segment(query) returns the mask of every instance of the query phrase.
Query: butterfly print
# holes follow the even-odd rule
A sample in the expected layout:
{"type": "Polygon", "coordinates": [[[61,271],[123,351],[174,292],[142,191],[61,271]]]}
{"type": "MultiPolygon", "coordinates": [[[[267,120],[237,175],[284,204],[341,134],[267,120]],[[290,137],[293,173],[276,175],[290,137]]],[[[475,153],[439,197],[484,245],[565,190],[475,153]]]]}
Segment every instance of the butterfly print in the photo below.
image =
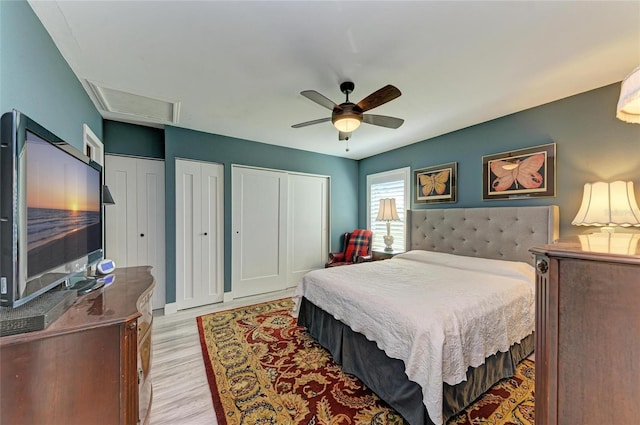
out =
{"type": "Polygon", "coordinates": [[[441,195],[445,192],[446,188],[446,184],[449,178],[449,170],[444,170],[440,172],[432,174],[424,175],[419,176],[422,194],[426,196],[432,195],[434,191],[439,195],[441,195]]]}
{"type": "Polygon", "coordinates": [[[504,191],[515,185],[515,189],[522,187],[528,189],[532,189],[539,188],[543,182],[543,177],[539,172],[545,161],[545,157],[544,153],[538,153],[527,158],[521,161],[517,159],[515,162],[503,161],[497,161],[491,162],[490,166],[492,173],[498,176],[491,182],[491,186],[494,191],[504,191]]]}

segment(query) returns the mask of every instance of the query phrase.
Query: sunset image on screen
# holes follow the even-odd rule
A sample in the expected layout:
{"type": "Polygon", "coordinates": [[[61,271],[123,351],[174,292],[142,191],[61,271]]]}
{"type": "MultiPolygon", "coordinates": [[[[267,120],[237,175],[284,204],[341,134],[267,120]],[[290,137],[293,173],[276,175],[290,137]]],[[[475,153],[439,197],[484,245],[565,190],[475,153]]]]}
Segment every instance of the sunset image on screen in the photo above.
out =
{"type": "Polygon", "coordinates": [[[64,252],[64,257],[74,258],[87,252],[87,240],[100,240],[99,234],[101,226],[101,205],[100,200],[101,176],[100,172],[54,145],[43,140],[34,134],[27,132],[26,151],[26,184],[27,228],[28,239],[27,244],[28,254],[33,257],[43,258],[42,252],[52,253],[58,251],[64,252]]]}
{"type": "Polygon", "coordinates": [[[95,189],[100,178],[99,173],[82,162],[50,144],[33,136],[33,140],[29,138],[27,152],[28,157],[27,166],[27,208],[42,208],[77,211],[100,211],[100,195],[95,189]]]}

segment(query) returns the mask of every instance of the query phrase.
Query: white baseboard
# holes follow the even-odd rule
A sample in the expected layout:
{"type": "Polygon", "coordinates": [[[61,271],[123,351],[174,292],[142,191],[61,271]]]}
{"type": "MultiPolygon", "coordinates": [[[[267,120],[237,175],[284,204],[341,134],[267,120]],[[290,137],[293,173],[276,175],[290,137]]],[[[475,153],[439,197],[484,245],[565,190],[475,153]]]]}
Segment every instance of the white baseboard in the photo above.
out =
{"type": "Polygon", "coordinates": [[[234,300],[233,292],[224,292],[223,297],[223,303],[225,303],[230,302],[234,300]]]}
{"type": "Polygon", "coordinates": [[[173,302],[175,303],[166,303],[164,307],[164,314],[166,315],[173,314],[177,313],[178,309],[177,307],[177,303],[173,302]]]}

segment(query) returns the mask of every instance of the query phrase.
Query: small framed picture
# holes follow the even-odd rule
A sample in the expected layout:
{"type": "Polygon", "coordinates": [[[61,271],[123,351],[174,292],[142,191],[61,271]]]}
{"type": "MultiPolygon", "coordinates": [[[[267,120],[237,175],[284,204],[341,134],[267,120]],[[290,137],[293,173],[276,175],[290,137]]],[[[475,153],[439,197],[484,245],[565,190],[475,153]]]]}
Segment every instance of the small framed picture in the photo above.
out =
{"type": "Polygon", "coordinates": [[[501,153],[483,156],[483,191],[482,200],[507,199],[521,199],[533,197],[551,197],[555,196],[556,177],[555,169],[556,143],[543,145],[501,153]]]}
{"type": "Polygon", "coordinates": [[[457,162],[444,164],[420,169],[414,171],[414,204],[425,203],[454,203],[458,200],[456,195],[457,189],[456,185],[457,177],[457,162]]]}

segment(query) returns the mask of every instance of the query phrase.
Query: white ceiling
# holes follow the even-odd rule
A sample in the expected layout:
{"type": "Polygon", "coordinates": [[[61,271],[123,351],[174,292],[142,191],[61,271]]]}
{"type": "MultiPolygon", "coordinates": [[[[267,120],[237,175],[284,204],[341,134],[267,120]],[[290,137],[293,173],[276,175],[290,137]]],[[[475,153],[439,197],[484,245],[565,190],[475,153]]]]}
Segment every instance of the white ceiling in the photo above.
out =
{"type": "MultiPolygon", "coordinates": [[[[359,159],[619,81],[640,64],[640,2],[579,2],[275,1],[30,1],[30,4],[98,108],[97,100],[87,81],[106,88],[179,104],[178,127],[355,159],[359,159]],[[356,102],[389,83],[401,89],[402,96],[369,112],[403,118],[406,122],[396,130],[364,124],[354,132],[347,152],[331,122],[295,129],[293,124],[329,116],[331,112],[298,94],[303,90],[316,90],[337,103],[345,101],[338,84],[346,79],[356,83],[350,100],[356,102]]],[[[162,123],[100,110],[103,118],[158,126],[162,123]]]]}

